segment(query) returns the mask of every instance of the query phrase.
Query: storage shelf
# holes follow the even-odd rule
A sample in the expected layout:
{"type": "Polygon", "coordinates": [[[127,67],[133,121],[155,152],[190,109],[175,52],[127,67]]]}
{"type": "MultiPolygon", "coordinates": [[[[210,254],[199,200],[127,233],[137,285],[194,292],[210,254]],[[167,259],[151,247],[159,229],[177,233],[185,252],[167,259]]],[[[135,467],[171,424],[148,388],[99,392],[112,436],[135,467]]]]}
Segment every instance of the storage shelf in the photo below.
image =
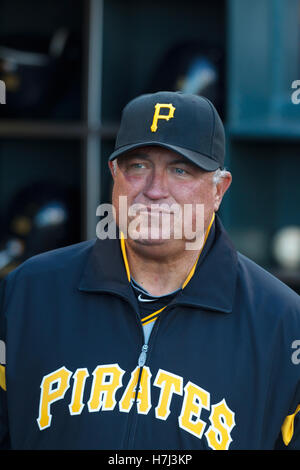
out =
{"type": "Polygon", "coordinates": [[[300,123],[287,119],[283,122],[271,122],[269,123],[265,121],[246,122],[233,125],[229,123],[226,127],[226,132],[231,138],[240,139],[276,140],[300,140],[300,123]]]}
{"type": "Polygon", "coordinates": [[[34,120],[33,121],[2,119],[0,122],[0,136],[6,138],[61,138],[68,139],[85,137],[90,134],[95,134],[100,136],[104,139],[112,139],[116,136],[118,128],[118,124],[98,125],[87,125],[83,122],[68,122],[62,121],[58,122],[34,120]]]}

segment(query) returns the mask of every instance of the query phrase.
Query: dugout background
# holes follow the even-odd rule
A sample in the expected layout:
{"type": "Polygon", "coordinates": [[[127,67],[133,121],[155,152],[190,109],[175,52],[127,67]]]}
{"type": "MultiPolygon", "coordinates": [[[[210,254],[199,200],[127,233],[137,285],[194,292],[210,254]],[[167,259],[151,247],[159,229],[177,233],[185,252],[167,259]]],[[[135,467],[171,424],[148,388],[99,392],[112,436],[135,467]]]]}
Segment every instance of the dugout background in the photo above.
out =
{"type": "Polygon", "coordinates": [[[199,86],[199,69],[202,83],[211,80],[211,85],[204,87],[205,93],[213,99],[225,123],[227,134],[226,167],[233,173],[233,182],[220,211],[223,222],[239,250],[272,272],[300,293],[300,192],[299,185],[300,163],[300,106],[292,103],[292,82],[300,78],[300,0],[203,0],[199,2],[188,0],[146,0],[0,0],[0,78],[6,82],[6,103],[0,106],[0,277],[4,275],[32,254],[94,237],[97,222],[96,209],[99,204],[110,200],[111,180],[107,167],[107,159],[113,148],[122,108],[132,98],[141,93],[161,89],[199,86]],[[280,240],[283,256],[279,259],[274,250],[274,241],[282,229],[291,227],[292,231],[280,240]]]}

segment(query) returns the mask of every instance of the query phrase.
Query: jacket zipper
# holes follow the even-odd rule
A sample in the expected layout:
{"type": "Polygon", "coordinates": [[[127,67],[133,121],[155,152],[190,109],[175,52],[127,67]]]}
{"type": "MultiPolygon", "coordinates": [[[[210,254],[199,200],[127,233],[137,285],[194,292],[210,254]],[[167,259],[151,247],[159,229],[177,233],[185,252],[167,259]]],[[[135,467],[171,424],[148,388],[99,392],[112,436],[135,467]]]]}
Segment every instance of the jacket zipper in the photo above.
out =
{"type": "MultiPolygon", "coordinates": [[[[149,349],[149,344],[157,329],[161,318],[162,317],[158,316],[153,327],[149,337],[148,344],[144,343],[138,358],[138,367],[140,368],[137,382],[134,401],[128,417],[126,434],[124,440],[123,450],[127,450],[130,449],[129,445],[132,441],[132,447],[134,442],[135,431],[133,428],[134,424],[136,424],[138,417],[137,408],[136,410],[138,393],[140,385],[143,368],[145,364],[147,358],[147,354],[149,349]],[[130,416],[130,412],[132,412],[132,416],[130,416]]],[[[135,306],[132,302],[128,297],[129,296],[120,295],[118,291],[105,289],[105,292],[109,292],[119,297],[128,302],[135,312],[139,327],[141,331],[143,339],[145,340],[144,332],[143,327],[140,321],[140,316],[136,310],[135,306]]],[[[178,302],[172,303],[172,302],[163,310],[165,314],[169,307],[175,308],[174,307],[182,303],[177,301],[178,302]]]]}
{"type": "Polygon", "coordinates": [[[126,436],[123,449],[127,450],[130,449],[130,442],[133,441],[134,433],[133,429],[137,419],[137,413],[136,408],[137,404],[137,400],[141,379],[143,368],[146,361],[148,348],[148,344],[143,344],[141,351],[138,358],[138,362],[139,372],[137,381],[135,389],[135,395],[131,410],[130,409],[131,415],[129,413],[128,426],[126,436]]]}
{"type": "Polygon", "coordinates": [[[142,346],[142,350],[138,359],[138,365],[139,367],[143,367],[146,361],[147,356],[148,346],[149,345],[145,344],[142,346]]]}
{"type": "MultiPolygon", "coordinates": [[[[162,317],[158,316],[153,327],[149,337],[148,344],[144,343],[138,358],[138,365],[140,368],[136,388],[134,401],[131,410],[132,414],[128,421],[128,426],[126,436],[124,440],[125,443],[123,449],[128,450],[133,448],[135,433],[136,424],[137,424],[138,415],[136,405],[137,407],[137,400],[141,379],[143,368],[146,362],[147,356],[148,351],[149,353],[149,344],[151,340],[157,333],[158,328],[161,318],[162,317]]],[[[181,303],[177,301],[173,305],[172,303],[166,306],[164,310],[164,315],[169,309],[169,307],[173,308],[181,303]]],[[[144,339],[144,335],[143,328],[141,324],[139,315],[137,314],[139,325],[142,330],[143,337],[144,339]]]]}
{"type": "MultiPolygon", "coordinates": [[[[124,440],[124,444],[122,447],[123,450],[127,450],[133,447],[135,432],[135,428],[138,417],[137,408],[137,400],[141,379],[143,368],[146,362],[147,356],[148,351],[149,353],[149,343],[151,342],[151,338],[154,337],[154,333],[156,334],[161,318],[162,317],[158,316],[153,327],[149,337],[148,344],[143,342],[142,348],[140,353],[138,357],[138,367],[140,368],[137,382],[135,390],[135,395],[133,404],[131,409],[129,413],[127,424],[127,429],[124,440]],[[128,446],[132,443],[132,447],[128,446]]],[[[132,302],[126,297],[125,299],[133,308],[136,313],[138,324],[142,334],[143,340],[145,340],[144,332],[143,327],[140,321],[140,316],[136,310],[132,302]]],[[[165,314],[169,307],[173,307],[177,305],[177,301],[173,304],[168,304],[164,310],[165,314]]],[[[116,293],[115,291],[112,293],[116,293]]]]}
{"type": "MultiPolygon", "coordinates": [[[[126,436],[125,442],[124,449],[128,450],[133,448],[135,433],[135,429],[137,422],[138,417],[137,408],[137,400],[142,374],[143,368],[146,362],[147,358],[147,354],[149,351],[149,344],[152,338],[157,331],[160,320],[160,316],[156,320],[149,337],[148,344],[144,343],[142,346],[141,351],[138,357],[138,367],[140,368],[137,382],[135,390],[135,396],[133,404],[131,409],[132,413],[131,418],[129,423],[128,421],[128,430],[126,436]]],[[[142,326],[139,320],[140,327],[142,328],[142,326]]],[[[143,336],[144,338],[144,333],[142,330],[143,336]]]]}

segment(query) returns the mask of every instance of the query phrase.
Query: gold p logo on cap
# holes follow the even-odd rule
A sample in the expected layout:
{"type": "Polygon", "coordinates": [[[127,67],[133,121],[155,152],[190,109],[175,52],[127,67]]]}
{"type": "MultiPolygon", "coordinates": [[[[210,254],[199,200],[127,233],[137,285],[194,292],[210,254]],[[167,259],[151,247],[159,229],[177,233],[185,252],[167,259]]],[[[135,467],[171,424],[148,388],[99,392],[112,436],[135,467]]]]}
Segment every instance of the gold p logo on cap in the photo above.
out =
{"type": "Polygon", "coordinates": [[[155,106],[155,110],[151,127],[151,129],[152,133],[157,131],[157,125],[158,119],[164,119],[168,121],[170,119],[174,117],[174,112],[176,108],[170,103],[166,104],[158,103],[155,106]],[[159,111],[163,108],[168,108],[170,112],[166,115],[161,115],[159,111]]]}

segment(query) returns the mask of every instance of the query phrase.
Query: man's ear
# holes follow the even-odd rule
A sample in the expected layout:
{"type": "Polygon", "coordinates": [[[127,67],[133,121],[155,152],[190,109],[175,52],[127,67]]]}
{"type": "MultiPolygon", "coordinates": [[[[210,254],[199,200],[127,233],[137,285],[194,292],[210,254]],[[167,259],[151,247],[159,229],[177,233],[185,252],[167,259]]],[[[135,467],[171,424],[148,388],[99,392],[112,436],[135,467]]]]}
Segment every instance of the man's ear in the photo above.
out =
{"type": "Polygon", "coordinates": [[[113,161],[108,161],[108,165],[112,176],[113,180],[115,179],[115,169],[113,161]]]}
{"type": "Polygon", "coordinates": [[[225,175],[223,175],[220,179],[220,180],[216,185],[215,203],[214,208],[215,212],[218,210],[221,204],[224,195],[230,186],[232,181],[232,176],[230,172],[226,171],[225,175]]]}

